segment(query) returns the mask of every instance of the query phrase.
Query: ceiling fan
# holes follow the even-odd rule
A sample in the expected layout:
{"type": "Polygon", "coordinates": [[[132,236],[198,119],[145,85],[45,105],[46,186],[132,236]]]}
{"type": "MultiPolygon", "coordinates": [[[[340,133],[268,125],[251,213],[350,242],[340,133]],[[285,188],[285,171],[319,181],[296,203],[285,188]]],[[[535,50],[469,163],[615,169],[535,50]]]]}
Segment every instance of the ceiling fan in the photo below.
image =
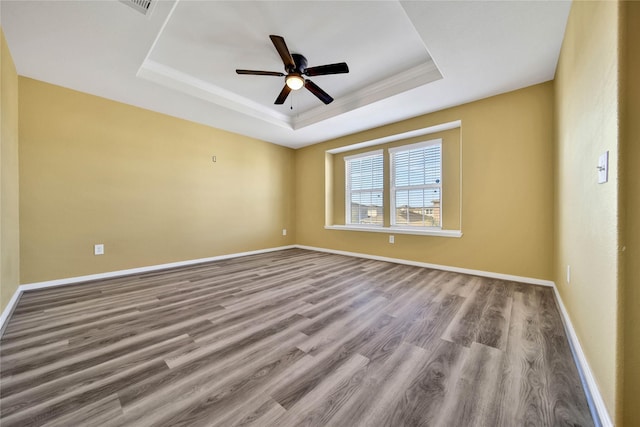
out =
{"type": "Polygon", "coordinates": [[[269,35],[271,40],[283,61],[286,73],[267,71],[236,69],[236,74],[260,75],[285,77],[285,85],[275,101],[275,104],[283,104],[291,91],[301,89],[303,86],[326,104],[332,103],[333,98],[309,79],[306,79],[302,76],[315,76],[333,74],[349,73],[348,65],[344,62],[313,67],[307,67],[307,60],[302,54],[290,53],[283,37],[275,35],[269,35]]]}

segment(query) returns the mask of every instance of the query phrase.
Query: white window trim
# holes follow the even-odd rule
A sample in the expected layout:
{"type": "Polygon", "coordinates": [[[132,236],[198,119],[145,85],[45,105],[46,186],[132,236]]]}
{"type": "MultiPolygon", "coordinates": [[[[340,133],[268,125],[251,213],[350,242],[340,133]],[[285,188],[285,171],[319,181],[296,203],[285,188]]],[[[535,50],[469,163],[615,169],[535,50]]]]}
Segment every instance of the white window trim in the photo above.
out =
{"type": "Polygon", "coordinates": [[[354,160],[356,159],[369,157],[373,157],[378,155],[383,154],[383,149],[379,149],[377,150],[369,151],[352,155],[346,156],[344,157],[344,161],[354,160]]]}
{"type": "Polygon", "coordinates": [[[453,230],[428,227],[418,228],[420,227],[414,227],[410,229],[401,226],[389,227],[385,227],[366,225],[325,225],[323,229],[332,230],[350,231],[371,232],[394,234],[421,235],[426,236],[432,236],[454,238],[461,238],[463,234],[461,230],[453,230]]]}
{"type": "Polygon", "coordinates": [[[441,172],[443,167],[442,156],[442,138],[435,139],[391,148],[389,150],[390,200],[389,206],[390,224],[390,228],[398,230],[406,229],[411,230],[442,231],[442,223],[444,208],[443,204],[442,181],[438,184],[427,184],[421,185],[400,187],[400,189],[410,188],[413,189],[436,188],[440,188],[440,226],[408,226],[396,224],[395,205],[395,194],[397,189],[395,185],[395,173],[394,154],[398,152],[402,152],[414,150],[432,146],[439,146],[440,150],[441,172]]]}
{"type": "MultiPolygon", "coordinates": [[[[382,149],[371,151],[369,151],[362,153],[346,156],[344,157],[345,177],[345,192],[346,196],[345,198],[346,202],[345,211],[345,223],[347,226],[358,227],[364,227],[377,229],[383,227],[383,224],[379,225],[364,225],[352,224],[350,223],[351,217],[351,189],[350,175],[348,171],[347,165],[349,161],[359,159],[370,157],[383,156],[384,150],[382,149]]],[[[384,195],[384,180],[383,182],[383,186],[380,190],[384,195]]],[[[365,190],[368,191],[377,191],[378,189],[365,190]]],[[[384,203],[383,205],[383,213],[384,211],[384,203]]],[[[384,161],[383,163],[383,169],[384,167],[384,161]]]]}

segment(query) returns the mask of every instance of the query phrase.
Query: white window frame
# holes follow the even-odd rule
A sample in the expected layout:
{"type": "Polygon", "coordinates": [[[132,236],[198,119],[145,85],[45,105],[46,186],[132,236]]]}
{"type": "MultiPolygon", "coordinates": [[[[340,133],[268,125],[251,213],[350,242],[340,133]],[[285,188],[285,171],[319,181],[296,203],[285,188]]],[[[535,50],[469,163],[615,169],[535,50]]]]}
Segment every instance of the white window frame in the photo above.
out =
{"type": "Polygon", "coordinates": [[[378,150],[370,151],[344,157],[345,169],[345,192],[346,196],[345,198],[346,202],[345,211],[345,225],[356,227],[373,227],[378,228],[383,226],[384,222],[381,224],[359,224],[351,223],[351,196],[354,191],[351,190],[351,178],[349,171],[348,162],[354,160],[370,157],[382,156],[382,160],[383,164],[382,169],[383,173],[382,188],[378,189],[359,190],[362,192],[381,191],[383,199],[382,207],[383,217],[384,218],[385,209],[384,200],[384,153],[382,149],[378,150]]]}
{"type": "Polygon", "coordinates": [[[396,228],[413,229],[418,230],[423,229],[438,230],[442,230],[443,210],[443,190],[442,186],[443,176],[443,163],[442,138],[389,148],[390,184],[390,207],[389,211],[391,227],[396,228]],[[396,153],[414,150],[432,146],[439,146],[440,150],[440,170],[441,172],[440,183],[436,184],[427,184],[406,186],[396,187],[395,182],[395,166],[394,156],[396,153]],[[440,226],[418,226],[406,224],[396,224],[396,191],[416,189],[427,189],[430,188],[438,188],[440,191],[440,213],[439,217],[440,221],[440,226]]]}

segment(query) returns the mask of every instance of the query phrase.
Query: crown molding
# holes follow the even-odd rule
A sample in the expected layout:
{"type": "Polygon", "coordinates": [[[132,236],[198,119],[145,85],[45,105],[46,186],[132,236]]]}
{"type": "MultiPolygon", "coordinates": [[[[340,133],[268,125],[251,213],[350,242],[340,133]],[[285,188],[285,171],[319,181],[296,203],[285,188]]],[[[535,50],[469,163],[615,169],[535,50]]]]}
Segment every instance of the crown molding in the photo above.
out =
{"type": "Polygon", "coordinates": [[[299,115],[293,122],[294,129],[299,129],[376,102],[429,83],[444,78],[430,58],[428,61],[399,73],[361,88],[344,96],[340,96],[327,106],[321,105],[299,115]]]}
{"type": "Polygon", "coordinates": [[[243,97],[225,89],[163,64],[147,59],[143,63],[137,73],[138,77],[181,92],[187,95],[199,98],[223,107],[290,129],[294,128],[290,117],[286,115],[273,110],[247,98],[243,97]]]}

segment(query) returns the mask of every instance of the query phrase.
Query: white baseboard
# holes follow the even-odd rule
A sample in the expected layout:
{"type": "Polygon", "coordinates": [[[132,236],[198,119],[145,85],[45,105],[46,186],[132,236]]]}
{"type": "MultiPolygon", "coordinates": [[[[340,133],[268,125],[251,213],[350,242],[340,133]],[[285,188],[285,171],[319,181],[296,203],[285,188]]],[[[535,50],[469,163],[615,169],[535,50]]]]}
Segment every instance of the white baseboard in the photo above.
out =
{"type": "Polygon", "coordinates": [[[552,281],[540,279],[521,276],[511,275],[500,273],[469,269],[465,268],[434,264],[408,260],[367,254],[315,247],[300,245],[295,245],[297,248],[343,255],[402,264],[427,268],[454,272],[464,274],[474,275],[478,276],[525,283],[544,286],[553,287],[554,283],[552,281]]]}
{"type": "Polygon", "coordinates": [[[376,260],[428,268],[486,277],[552,287],[557,301],[573,355],[580,374],[594,420],[597,424],[606,427],[614,427],[607,410],[590,367],[569,316],[554,282],[547,280],[448,266],[373,255],[300,245],[290,245],[251,251],[157,265],[82,276],[20,285],[3,311],[0,317],[0,336],[3,332],[7,321],[24,291],[123,276],[197,264],[294,248],[310,250],[376,260]]]}
{"type": "Polygon", "coordinates": [[[8,319],[13,312],[19,300],[22,293],[19,286],[12,296],[10,300],[0,316],[0,338],[4,332],[5,326],[8,319]]]}
{"type": "Polygon", "coordinates": [[[605,404],[592,371],[590,367],[568,313],[556,286],[554,282],[553,288],[556,299],[561,315],[574,359],[580,375],[587,398],[590,410],[596,426],[613,427],[612,421],[605,404]]]}
{"type": "Polygon", "coordinates": [[[20,285],[3,311],[0,317],[0,336],[2,335],[7,321],[14,309],[22,293],[26,291],[51,287],[111,278],[179,267],[246,256],[271,252],[294,248],[295,245],[284,246],[230,254],[163,264],[122,270],[108,272],[82,276],[46,281],[20,285]]]}

